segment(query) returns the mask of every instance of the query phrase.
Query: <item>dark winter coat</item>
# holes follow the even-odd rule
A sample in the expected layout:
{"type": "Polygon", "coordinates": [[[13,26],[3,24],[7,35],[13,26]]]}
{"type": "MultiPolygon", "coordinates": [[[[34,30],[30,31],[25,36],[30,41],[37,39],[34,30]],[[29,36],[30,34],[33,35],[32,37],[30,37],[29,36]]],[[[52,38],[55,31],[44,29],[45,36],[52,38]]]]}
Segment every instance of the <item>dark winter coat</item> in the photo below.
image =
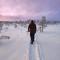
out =
{"type": "Polygon", "coordinates": [[[33,22],[31,22],[28,27],[28,31],[31,33],[36,33],[36,24],[33,22]]]}

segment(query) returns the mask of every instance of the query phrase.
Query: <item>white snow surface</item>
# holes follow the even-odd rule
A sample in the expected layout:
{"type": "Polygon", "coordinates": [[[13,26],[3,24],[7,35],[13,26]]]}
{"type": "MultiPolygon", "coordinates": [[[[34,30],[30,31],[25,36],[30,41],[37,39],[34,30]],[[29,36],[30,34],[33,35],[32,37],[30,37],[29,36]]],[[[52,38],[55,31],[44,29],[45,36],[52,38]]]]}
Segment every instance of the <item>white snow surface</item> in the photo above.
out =
{"type": "Polygon", "coordinates": [[[28,27],[26,27],[18,25],[17,29],[16,27],[15,29],[13,25],[8,26],[8,30],[5,25],[4,27],[3,25],[3,29],[0,33],[0,37],[3,36],[3,38],[0,39],[0,60],[60,60],[60,24],[55,24],[57,25],[48,25],[45,29],[44,27],[44,32],[40,32],[38,27],[37,30],[35,37],[35,41],[33,45],[30,44],[30,39],[29,32],[27,32],[28,27]],[[11,37],[9,39],[4,37],[8,36],[11,37]]]}

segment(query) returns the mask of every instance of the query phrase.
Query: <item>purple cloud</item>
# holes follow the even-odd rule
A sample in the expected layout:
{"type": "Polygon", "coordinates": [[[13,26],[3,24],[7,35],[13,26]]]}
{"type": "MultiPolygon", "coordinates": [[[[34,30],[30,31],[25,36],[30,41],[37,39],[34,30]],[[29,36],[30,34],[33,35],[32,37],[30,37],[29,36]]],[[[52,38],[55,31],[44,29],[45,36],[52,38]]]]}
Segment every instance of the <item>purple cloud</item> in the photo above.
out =
{"type": "Polygon", "coordinates": [[[58,15],[57,11],[58,13],[60,9],[59,7],[60,3],[60,0],[0,0],[0,14],[5,15],[17,15],[28,16],[32,17],[30,16],[39,16],[39,17],[44,15],[51,18],[50,16],[53,15],[51,16],[55,16],[57,14],[58,15]]]}

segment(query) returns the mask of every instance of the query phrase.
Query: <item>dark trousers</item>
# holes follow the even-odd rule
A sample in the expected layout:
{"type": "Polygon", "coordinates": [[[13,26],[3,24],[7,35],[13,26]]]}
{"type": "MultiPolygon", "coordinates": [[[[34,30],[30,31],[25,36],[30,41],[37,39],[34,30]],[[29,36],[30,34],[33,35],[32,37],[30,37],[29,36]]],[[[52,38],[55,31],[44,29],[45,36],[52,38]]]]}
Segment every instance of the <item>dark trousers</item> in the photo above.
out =
{"type": "Polygon", "coordinates": [[[34,32],[30,32],[31,44],[33,44],[34,40],[35,33],[34,32]]]}

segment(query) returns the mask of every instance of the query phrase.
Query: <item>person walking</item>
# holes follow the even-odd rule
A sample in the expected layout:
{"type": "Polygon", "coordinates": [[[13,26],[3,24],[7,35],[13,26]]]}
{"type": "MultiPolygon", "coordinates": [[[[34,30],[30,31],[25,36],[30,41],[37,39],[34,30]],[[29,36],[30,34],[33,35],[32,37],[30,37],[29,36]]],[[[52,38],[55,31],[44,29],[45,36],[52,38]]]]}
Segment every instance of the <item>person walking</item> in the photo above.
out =
{"type": "Polygon", "coordinates": [[[36,30],[36,25],[34,21],[32,19],[31,22],[28,27],[28,32],[30,32],[31,44],[33,44],[35,36],[36,30]]]}

